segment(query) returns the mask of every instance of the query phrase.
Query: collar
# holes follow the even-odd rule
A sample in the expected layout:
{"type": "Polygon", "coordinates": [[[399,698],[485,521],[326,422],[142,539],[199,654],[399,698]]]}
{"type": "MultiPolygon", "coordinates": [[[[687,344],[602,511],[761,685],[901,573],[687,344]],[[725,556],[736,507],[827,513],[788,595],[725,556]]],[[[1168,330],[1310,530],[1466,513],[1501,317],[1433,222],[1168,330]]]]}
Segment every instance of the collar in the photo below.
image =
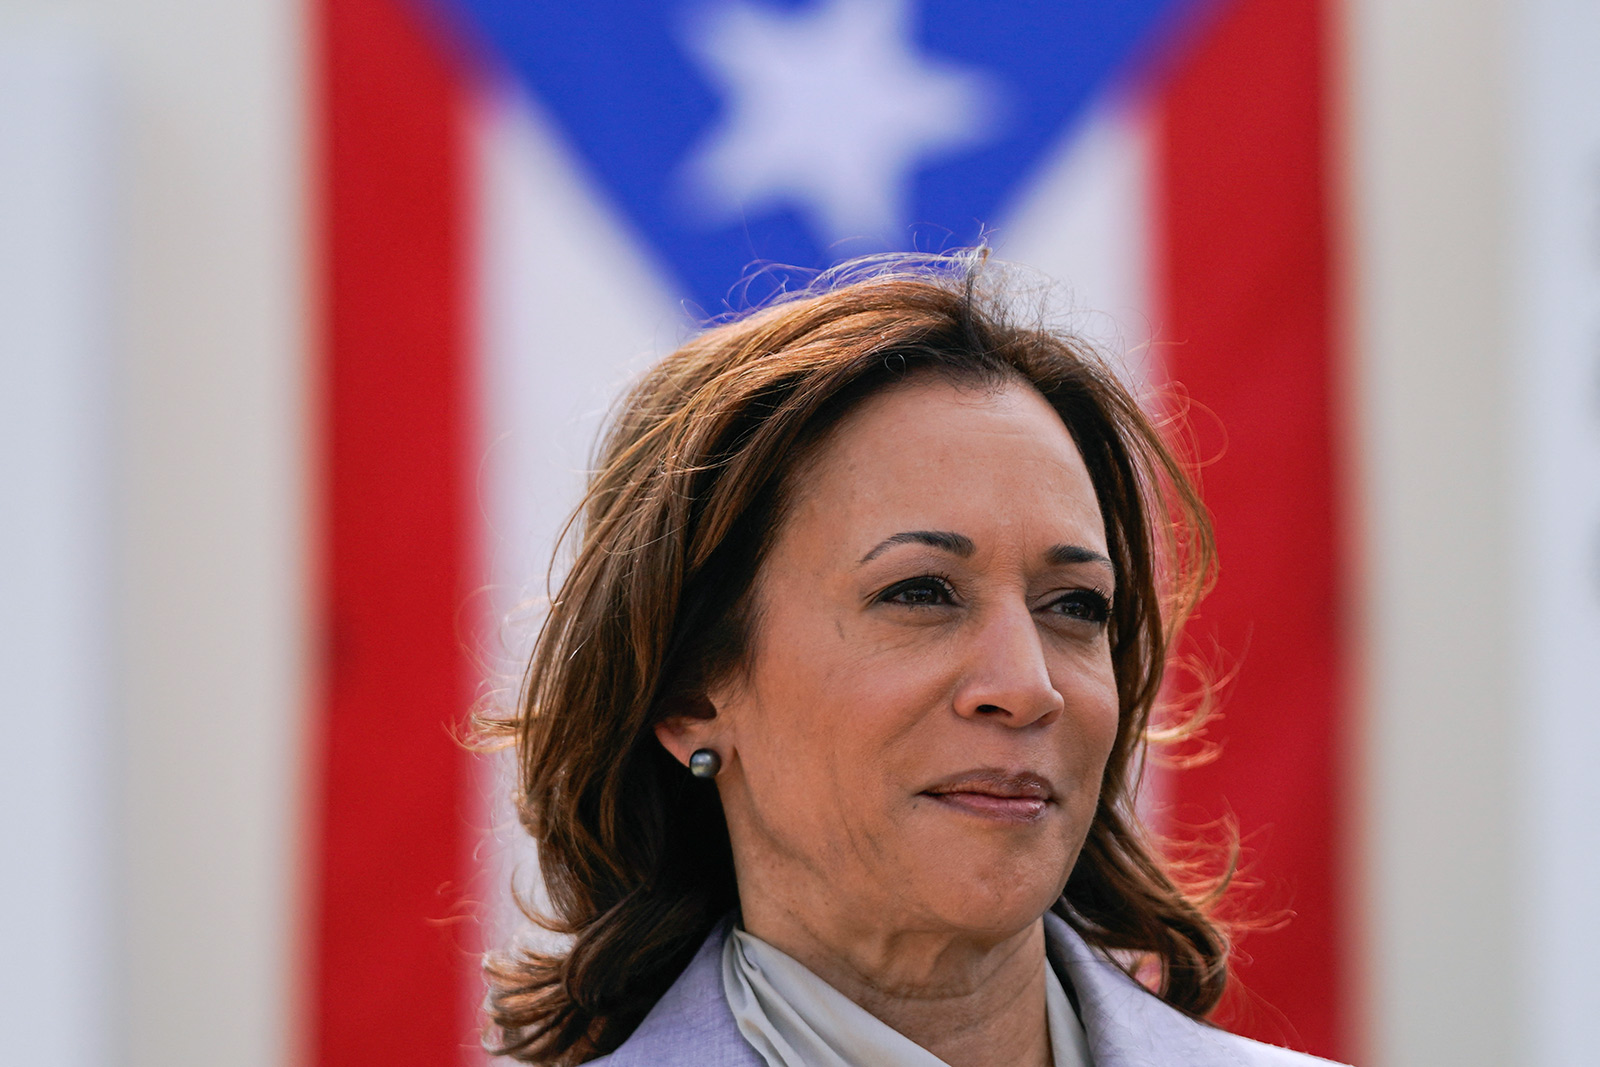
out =
{"type": "MultiPolygon", "coordinates": [[[[1064,920],[1049,912],[1044,917],[1048,955],[1073,988],[1095,1067],[1141,1067],[1179,1063],[1189,1067],[1241,1067],[1249,1061],[1236,1052],[1237,1039],[1183,1015],[1154,996],[1088,945],[1064,920]]],[[[592,1062],[595,1067],[764,1067],[758,1055],[740,1034],[723,990],[720,955],[733,921],[729,915],[712,930],[686,969],[623,1045],[609,1056],[592,1062]]]]}

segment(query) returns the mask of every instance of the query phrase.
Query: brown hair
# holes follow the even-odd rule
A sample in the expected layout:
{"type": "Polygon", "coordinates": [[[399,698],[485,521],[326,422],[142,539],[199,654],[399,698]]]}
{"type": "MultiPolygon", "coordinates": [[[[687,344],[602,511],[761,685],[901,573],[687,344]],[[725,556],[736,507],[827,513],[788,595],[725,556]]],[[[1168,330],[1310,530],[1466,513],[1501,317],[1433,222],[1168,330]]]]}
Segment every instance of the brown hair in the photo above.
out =
{"type": "Polygon", "coordinates": [[[1121,719],[1088,837],[1055,910],[1096,947],[1159,971],[1156,993],[1174,1007],[1199,1017],[1216,1005],[1226,981],[1227,939],[1197,900],[1184,893],[1154,856],[1132,812],[1149,722],[1175,632],[1209,583],[1214,564],[1209,522],[1183,467],[1115,372],[1080,339],[1013,321],[1001,270],[976,253],[852,263],[748,316],[710,328],[656,365],[625,397],[603,442],[585,501],[573,521],[580,537],[575,561],[553,599],[524,680],[518,714],[484,725],[516,740],[519,818],[536,841],[550,907],[536,922],[571,939],[559,952],[522,947],[489,958],[492,1050],[532,1063],[577,1064],[618,1047],[671,984],[716,922],[737,904],[732,854],[715,787],[692,778],[654,739],[653,725],[740,662],[751,638],[750,593],[798,463],[863,398],[913,374],[936,373],[979,384],[1024,380],[1045,396],[1074,437],[1096,489],[1118,581],[1109,634],[1121,719]]]}

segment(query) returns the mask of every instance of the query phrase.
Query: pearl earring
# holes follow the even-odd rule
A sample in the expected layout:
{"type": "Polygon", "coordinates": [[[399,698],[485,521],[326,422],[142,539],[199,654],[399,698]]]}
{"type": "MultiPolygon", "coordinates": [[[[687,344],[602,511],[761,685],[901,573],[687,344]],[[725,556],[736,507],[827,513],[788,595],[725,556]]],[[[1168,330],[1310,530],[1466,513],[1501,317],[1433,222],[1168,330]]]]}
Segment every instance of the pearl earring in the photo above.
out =
{"type": "Polygon", "coordinates": [[[715,750],[708,748],[697,749],[691,756],[688,765],[691,774],[697,778],[706,779],[712,779],[720,772],[722,761],[720,756],[715,750]]]}

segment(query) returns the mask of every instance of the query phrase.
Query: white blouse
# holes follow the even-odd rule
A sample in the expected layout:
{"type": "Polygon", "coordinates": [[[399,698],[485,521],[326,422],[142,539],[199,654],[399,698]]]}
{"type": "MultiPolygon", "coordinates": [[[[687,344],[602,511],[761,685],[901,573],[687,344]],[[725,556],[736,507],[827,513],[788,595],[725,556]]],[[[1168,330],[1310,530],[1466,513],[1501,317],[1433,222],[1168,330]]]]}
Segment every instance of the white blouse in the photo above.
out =
{"type": "MultiPolygon", "coordinates": [[[[725,942],[722,963],[724,991],[740,1031],[769,1067],[949,1067],[943,1061],[867,1012],[790,956],[736,926],[725,942]]],[[[1092,1067],[1085,1033],[1058,976],[1047,960],[1045,964],[1047,1017],[1054,1067],[1092,1067]]]]}

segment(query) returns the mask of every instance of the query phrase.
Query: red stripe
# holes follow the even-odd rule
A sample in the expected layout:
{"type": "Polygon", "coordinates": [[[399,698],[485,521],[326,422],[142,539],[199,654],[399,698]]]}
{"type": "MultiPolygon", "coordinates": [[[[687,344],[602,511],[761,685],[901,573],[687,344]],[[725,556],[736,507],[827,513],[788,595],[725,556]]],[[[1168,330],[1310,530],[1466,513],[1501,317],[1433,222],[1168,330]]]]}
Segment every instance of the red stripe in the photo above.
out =
{"type": "Polygon", "coordinates": [[[1247,993],[1227,1005],[1225,1022],[1255,1036],[1345,1059],[1354,1045],[1348,1013],[1348,905],[1338,876],[1344,856],[1341,788],[1347,774],[1343,554],[1337,530],[1335,376],[1330,320],[1324,11],[1319,0],[1230,0],[1182,53],[1157,107],[1159,204],[1161,323],[1167,369],[1216,420],[1199,410],[1194,418],[1201,456],[1222,456],[1204,471],[1204,490],[1215,515],[1222,565],[1220,585],[1198,619],[1199,649],[1219,647],[1240,670],[1225,692],[1223,718],[1209,733],[1225,743],[1220,761],[1175,776],[1170,793],[1181,821],[1234,813],[1246,837],[1249,875],[1264,884],[1247,900],[1261,910],[1287,906],[1296,914],[1284,930],[1248,935],[1238,969],[1247,993]]]}
{"type": "Polygon", "coordinates": [[[469,677],[459,624],[473,563],[464,457],[471,437],[468,367],[466,105],[458,75],[398,0],[315,0],[319,42],[322,453],[321,552],[325,656],[320,723],[318,839],[314,856],[311,1050],[319,1065],[436,1066],[456,1062],[474,1037],[460,1010],[465,965],[460,926],[452,926],[464,873],[468,761],[450,734],[465,716],[469,677]]]}

